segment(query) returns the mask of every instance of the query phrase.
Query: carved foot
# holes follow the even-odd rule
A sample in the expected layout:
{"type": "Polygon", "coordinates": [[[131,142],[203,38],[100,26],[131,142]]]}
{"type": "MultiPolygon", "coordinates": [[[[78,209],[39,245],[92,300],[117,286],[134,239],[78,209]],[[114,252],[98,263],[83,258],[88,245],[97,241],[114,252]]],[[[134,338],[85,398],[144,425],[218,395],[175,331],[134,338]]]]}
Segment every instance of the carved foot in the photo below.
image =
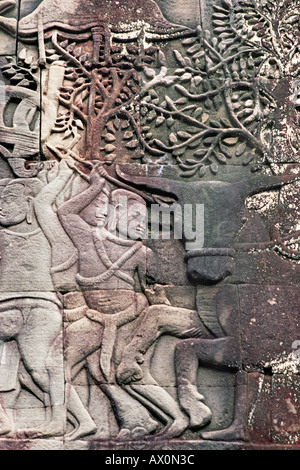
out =
{"type": "Polygon", "coordinates": [[[146,428],[142,426],[138,426],[132,429],[132,430],[124,428],[120,430],[119,434],[117,435],[116,440],[120,441],[137,440],[143,439],[143,438],[148,436],[157,429],[158,425],[159,424],[152,420],[153,425],[150,427],[146,428]]]}
{"type": "Polygon", "coordinates": [[[60,437],[65,434],[65,423],[61,420],[53,420],[49,423],[35,428],[22,429],[17,431],[18,438],[25,438],[34,439],[39,438],[60,437]]]}
{"type": "Polygon", "coordinates": [[[126,428],[122,428],[119,432],[115,439],[118,441],[128,441],[132,439],[131,432],[131,430],[126,428]]]}
{"type": "Polygon", "coordinates": [[[178,389],[179,399],[181,406],[186,412],[190,418],[190,429],[195,430],[205,426],[211,419],[212,415],[211,410],[203,403],[204,397],[200,394],[199,394],[196,386],[190,384],[186,385],[181,385],[178,389]]]}
{"type": "Polygon", "coordinates": [[[0,404],[0,436],[11,437],[13,437],[13,423],[12,423],[3,409],[0,404]]]}
{"type": "Polygon", "coordinates": [[[11,424],[8,420],[4,422],[2,418],[1,420],[0,425],[0,436],[9,437],[13,437],[13,428],[11,424]]]}
{"type": "Polygon", "coordinates": [[[97,432],[97,428],[94,422],[92,421],[88,423],[82,423],[73,431],[67,435],[66,436],[66,441],[72,441],[84,438],[85,437],[95,434],[97,432]]]}
{"type": "Polygon", "coordinates": [[[225,441],[245,441],[246,439],[245,433],[244,426],[237,424],[235,426],[234,422],[229,428],[222,430],[211,431],[203,432],[199,435],[204,439],[208,440],[225,441]]]}
{"type": "Polygon", "coordinates": [[[119,383],[124,385],[141,380],[143,376],[142,368],[138,364],[143,362],[143,358],[139,358],[133,363],[133,358],[126,355],[126,357],[123,357],[122,360],[117,369],[117,379],[119,383]]]}
{"type": "Polygon", "coordinates": [[[162,440],[160,439],[167,439],[176,438],[182,435],[183,432],[188,428],[189,424],[189,419],[183,413],[182,415],[176,418],[173,422],[160,432],[156,434],[153,436],[149,436],[149,438],[162,440]]]}
{"type": "Polygon", "coordinates": [[[64,431],[60,429],[54,428],[49,425],[44,427],[36,428],[32,428],[17,430],[16,434],[18,439],[34,439],[56,437],[60,437],[64,435],[64,431]]]}

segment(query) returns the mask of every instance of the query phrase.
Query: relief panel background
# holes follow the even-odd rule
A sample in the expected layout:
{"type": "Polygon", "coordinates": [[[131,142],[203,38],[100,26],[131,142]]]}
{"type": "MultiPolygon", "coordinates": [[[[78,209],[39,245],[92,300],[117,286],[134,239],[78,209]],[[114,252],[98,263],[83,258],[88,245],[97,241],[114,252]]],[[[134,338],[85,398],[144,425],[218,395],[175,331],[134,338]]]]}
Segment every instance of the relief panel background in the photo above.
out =
{"type": "MultiPolygon", "coordinates": [[[[297,446],[299,438],[297,400],[299,367],[293,346],[299,337],[299,181],[299,55],[297,48],[299,7],[296,2],[211,1],[156,0],[165,20],[151,2],[139,2],[136,10],[127,2],[107,2],[57,5],[45,0],[40,21],[29,15],[42,1],[21,0],[19,29],[16,39],[0,29],[0,81],[4,83],[8,106],[0,104],[0,144],[1,204],[13,204],[18,195],[24,218],[5,223],[5,209],[1,208],[1,260],[0,311],[2,326],[0,378],[1,406],[0,448],[16,447],[74,449],[103,449],[109,441],[119,448],[137,449],[140,443],[150,449],[254,448],[256,444],[297,446]],[[152,239],[150,223],[146,242],[121,238],[120,221],[129,216],[115,204],[117,232],[108,239],[101,212],[119,187],[151,214],[151,204],[204,204],[204,246],[197,250],[187,249],[184,241],[174,239],[174,221],[170,240],[152,239]],[[48,349],[37,358],[37,331],[48,349]],[[7,181],[5,177],[21,182],[24,192],[7,181]],[[60,19],[60,26],[49,26],[49,21],[60,19]],[[26,324],[33,328],[26,335],[26,324]]],[[[4,13],[0,26],[18,15],[16,6],[4,13]]]]}

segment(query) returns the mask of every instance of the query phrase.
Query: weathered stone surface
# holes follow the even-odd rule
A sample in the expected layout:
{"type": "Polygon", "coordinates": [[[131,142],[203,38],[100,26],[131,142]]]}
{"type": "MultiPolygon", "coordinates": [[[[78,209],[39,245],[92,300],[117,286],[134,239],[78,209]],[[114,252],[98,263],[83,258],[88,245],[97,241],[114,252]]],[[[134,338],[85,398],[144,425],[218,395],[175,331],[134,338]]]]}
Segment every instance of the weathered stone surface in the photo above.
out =
{"type": "Polygon", "coordinates": [[[299,445],[299,252],[299,104],[299,5],[297,1],[167,0],[65,0],[21,0],[0,0],[0,450],[184,450],[297,449],[299,445]]]}
{"type": "Polygon", "coordinates": [[[264,443],[278,443],[295,444],[299,443],[299,427],[297,424],[297,416],[299,413],[298,405],[299,385],[299,377],[296,375],[275,374],[272,376],[266,376],[251,373],[249,376],[249,412],[248,429],[249,437],[252,442],[264,443]]]}
{"type": "Polygon", "coordinates": [[[273,427],[273,443],[299,444],[299,426],[298,422],[299,412],[299,375],[292,375],[288,377],[284,375],[275,374],[272,381],[273,387],[272,413],[273,427]]]}
{"type": "Polygon", "coordinates": [[[292,344],[298,337],[297,333],[299,329],[299,298],[293,286],[269,286],[265,284],[264,287],[253,285],[247,285],[239,286],[240,312],[240,326],[241,340],[243,352],[243,361],[245,367],[254,368],[274,367],[282,362],[282,371],[285,367],[292,372],[293,366],[289,363],[293,351],[292,344]],[[276,330],[274,330],[274,324],[276,324],[276,330]]]}
{"type": "Polygon", "coordinates": [[[265,375],[257,373],[249,373],[248,376],[248,414],[247,430],[250,442],[261,444],[270,444],[272,441],[272,415],[271,411],[272,407],[272,377],[269,375],[265,375]]]}

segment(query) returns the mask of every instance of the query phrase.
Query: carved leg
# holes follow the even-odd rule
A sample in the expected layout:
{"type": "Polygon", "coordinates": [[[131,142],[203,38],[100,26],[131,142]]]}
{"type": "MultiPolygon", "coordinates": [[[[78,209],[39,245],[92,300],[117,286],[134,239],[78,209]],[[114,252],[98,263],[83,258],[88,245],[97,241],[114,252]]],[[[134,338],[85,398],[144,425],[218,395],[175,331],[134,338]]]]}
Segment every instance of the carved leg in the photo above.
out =
{"type": "Polygon", "coordinates": [[[102,384],[101,388],[111,401],[115,410],[120,427],[120,431],[117,437],[118,440],[131,439],[140,439],[154,432],[158,428],[158,423],[152,419],[149,413],[143,405],[136,400],[124,390],[117,385],[109,384],[102,384]]]}
{"type": "Polygon", "coordinates": [[[51,422],[51,415],[52,417],[50,399],[49,395],[44,393],[35,383],[30,375],[25,368],[23,363],[21,361],[19,369],[19,379],[22,387],[26,389],[31,393],[39,400],[44,404],[45,408],[45,422],[39,427],[42,427],[50,422],[51,422]]]}
{"type": "Polygon", "coordinates": [[[183,340],[176,345],[175,352],[175,366],[179,400],[182,407],[188,415],[190,419],[190,428],[194,430],[198,429],[206,425],[211,419],[212,414],[210,409],[203,403],[204,398],[198,391],[196,382],[198,367],[199,369],[199,347],[201,343],[208,340],[200,340],[194,339],[192,340],[183,340]]]}
{"type": "Polygon", "coordinates": [[[1,404],[0,405],[0,436],[2,436],[10,434],[13,430],[13,424],[10,420],[6,413],[1,404]]]}
{"type": "Polygon", "coordinates": [[[137,384],[131,386],[132,390],[138,393],[142,397],[164,412],[168,416],[171,418],[170,422],[162,432],[156,435],[159,437],[171,438],[180,436],[189,425],[189,421],[186,415],[182,411],[175,400],[161,387],[157,384],[150,383],[146,383],[145,378],[148,371],[143,372],[144,366],[145,356],[150,347],[164,334],[168,334],[179,337],[184,336],[185,332],[193,328],[200,328],[201,325],[196,311],[163,305],[156,305],[148,308],[142,322],[142,326],[136,331],[133,339],[129,345],[125,348],[120,365],[117,370],[117,377],[120,383],[127,384],[135,382],[137,384]]]}
{"type": "Polygon", "coordinates": [[[146,385],[132,384],[131,389],[141,397],[146,398],[146,404],[148,399],[148,407],[152,403],[156,407],[158,406],[165,414],[171,418],[168,422],[167,426],[161,432],[157,433],[154,437],[159,439],[168,438],[168,439],[178,437],[188,428],[189,420],[185,414],[183,413],[178,404],[165,389],[156,384],[157,385],[146,385]]]}
{"type": "Polygon", "coordinates": [[[18,338],[18,343],[21,357],[27,370],[36,384],[43,392],[49,396],[51,407],[51,422],[39,428],[24,430],[25,434],[29,437],[43,437],[60,436],[64,434],[65,430],[65,410],[64,403],[65,399],[62,348],[55,348],[51,349],[55,341],[61,333],[62,327],[62,320],[60,312],[49,302],[44,301],[42,307],[31,308],[27,321],[18,338]]]}
{"type": "Polygon", "coordinates": [[[233,422],[229,428],[221,430],[202,432],[201,435],[202,439],[217,440],[232,441],[239,440],[246,441],[246,435],[245,428],[247,416],[247,373],[240,371],[236,374],[235,397],[234,418],[233,422]]]}
{"type": "MultiPolygon", "coordinates": [[[[239,358],[235,346],[235,339],[231,337],[224,338],[212,339],[185,340],[177,344],[175,352],[175,359],[176,375],[178,383],[178,392],[181,405],[190,417],[191,427],[197,428],[202,427],[207,423],[210,418],[207,407],[202,403],[203,397],[198,393],[196,382],[197,370],[199,365],[210,366],[218,366],[227,367],[232,369],[231,364],[239,358]]],[[[208,432],[202,432],[201,436],[206,439],[219,440],[245,440],[245,434],[246,400],[247,386],[245,381],[247,374],[238,371],[236,382],[235,405],[234,421],[228,429],[208,432]]]]}
{"type": "Polygon", "coordinates": [[[72,381],[82,367],[82,363],[87,357],[100,348],[103,334],[103,328],[100,323],[93,321],[86,317],[85,317],[69,325],[65,330],[65,338],[64,342],[65,352],[65,357],[67,368],[67,380],[72,381]]]}
{"type": "Polygon", "coordinates": [[[163,305],[154,305],[147,309],[143,319],[141,327],[136,331],[133,339],[124,351],[121,362],[117,370],[117,376],[119,383],[126,384],[141,380],[143,376],[142,368],[140,366],[144,361],[144,356],[149,349],[162,335],[167,334],[180,338],[184,336],[185,332],[193,328],[201,328],[201,324],[197,312],[192,310],[163,305]]]}
{"type": "Polygon", "coordinates": [[[92,321],[85,317],[73,323],[66,328],[65,333],[65,349],[66,369],[67,391],[66,395],[67,409],[75,419],[75,429],[67,435],[67,440],[75,440],[93,434],[97,431],[97,427],[72,384],[73,380],[85,364],[87,357],[99,348],[102,340],[103,328],[100,324],[92,321]]]}
{"type": "Polygon", "coordinates": [[[131,390],[127,388],[126,390],[122,389],[119,385],[113,384],[105,384],[99,361],[99,350],[87,357],[87,367],[95,382],[107,396],[110,401],[120,428],[120,430],[116,438],[118,440],[122,440],[139,439],[154,432],[157,428],[158,424],[151,416],[149,412],[144,405],[140,403],[139,397],[132,397],[131,390]]]}
{"type": "Polygon", "coordinates": [[[97,430],[97,427],[90,415],[84,406],[75,389],[72,385],[70,385],[67,393],[68,397],[68,410],[75,418],[79,425],[70,433],[66,436],[66,440],[74,440],[82,438],[92,434],[95,434],[97,430]]]}

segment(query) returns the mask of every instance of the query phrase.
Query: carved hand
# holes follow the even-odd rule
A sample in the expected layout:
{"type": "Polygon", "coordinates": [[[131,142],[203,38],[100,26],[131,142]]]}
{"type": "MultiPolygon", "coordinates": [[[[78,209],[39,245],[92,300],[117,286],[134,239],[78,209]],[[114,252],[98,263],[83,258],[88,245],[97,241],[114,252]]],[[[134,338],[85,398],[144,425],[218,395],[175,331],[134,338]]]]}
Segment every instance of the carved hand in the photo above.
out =
{"type": "Polygon", "coordinates": [[[93,167],[90,174],[90,181],[91,185],[96,184],[102,182],[100,183],[104,184],[104,176],[108,174],[107,173],[105,169],[103,167],[103,163],[101,162],[97,162],[93,167]]]}

